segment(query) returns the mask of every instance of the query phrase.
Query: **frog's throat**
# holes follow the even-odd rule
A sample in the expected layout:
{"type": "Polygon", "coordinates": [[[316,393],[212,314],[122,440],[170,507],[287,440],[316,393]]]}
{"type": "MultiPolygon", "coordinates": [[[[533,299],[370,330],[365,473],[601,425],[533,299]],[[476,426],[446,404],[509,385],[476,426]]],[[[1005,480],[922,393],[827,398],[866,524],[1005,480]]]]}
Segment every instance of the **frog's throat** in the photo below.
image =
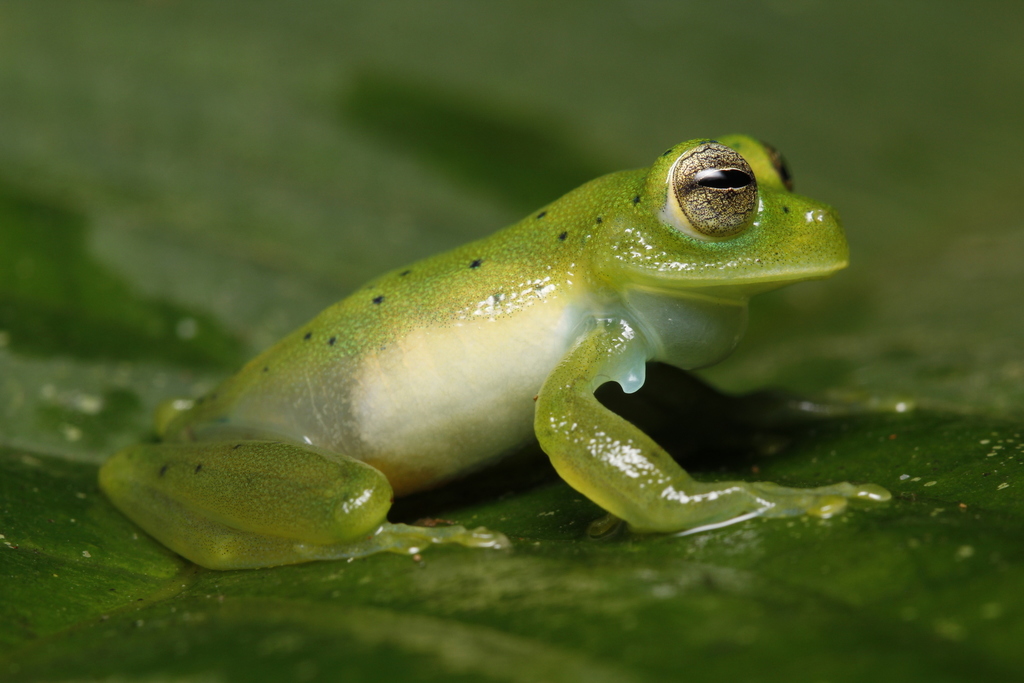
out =
{"type": "Polygon", "coordinates": [[[667,363],[684,370],[690,370],[711,365],[723,359],[735,348],[746,327],[748,297],[736,291],[722,291],[718,288],[703,288],[696,290],[677,290],[631,285],[622,292],[622,300],[627,318],[641,331],[648,345],[648,359],[667,363]]]}

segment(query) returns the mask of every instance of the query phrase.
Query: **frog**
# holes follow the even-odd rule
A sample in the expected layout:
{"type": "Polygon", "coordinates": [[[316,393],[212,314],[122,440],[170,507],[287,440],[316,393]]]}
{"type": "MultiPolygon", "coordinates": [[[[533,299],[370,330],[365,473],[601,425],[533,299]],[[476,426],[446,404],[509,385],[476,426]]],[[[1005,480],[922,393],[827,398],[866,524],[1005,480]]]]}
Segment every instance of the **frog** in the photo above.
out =
{"type": "Polygon", "coordinates": [[[825,519],[842,512],[849,502],[883,503],[891,494],[879,485],[843,482],[806,489],[749,481],[699,482],[643,431],[596,400],[596,389],[616,382],[627,395],[643,386],[648,362],[690,371],[718,362],[733,350],[745,330],[749,297],[792,283],[827,277],[848,265],[848,247],[838,214],[830,206],[795,193],[789,171],[776,149],[746,135],[729,135],[713,139],[694,139],[672,146],[645,169],[616,172],[594,179],[494,234],[380,276],[311,319],[201,398],[174,401],[157,412],[159,442],[130,446],[115,453],[99,470],[99,485],[115,506],[165,546],[198,565],[213,569],[242,569],[363,556],[386,551],[416,555],[435,543],[480,548],[508,548],[508,537],[486,528],[393,524],[386,517],[395,497],[428,491],[502,459],[532,441],[538,443],[563,481],[607,512],[603,525],[624,525],[635,534],[684,534],[750,519],[809,515],[825,519]]]}

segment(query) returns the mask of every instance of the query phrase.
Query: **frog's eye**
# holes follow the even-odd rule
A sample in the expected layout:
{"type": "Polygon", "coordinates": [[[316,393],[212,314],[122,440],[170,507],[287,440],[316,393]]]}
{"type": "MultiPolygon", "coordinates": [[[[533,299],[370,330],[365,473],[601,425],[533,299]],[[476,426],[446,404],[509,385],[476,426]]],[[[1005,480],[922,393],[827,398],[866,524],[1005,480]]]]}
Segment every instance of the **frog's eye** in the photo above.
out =
{"type": "Polygon", "coordinates": [[[735,151],[717,142],[707,142],[687,151],[676,160],[669,173],[669,191],[663,216],[668,222],[691,236],[707,240],[723,239],[736,235],[752,223],[758,203],[757,183],[751,168],[744,158],[735,151]]]}
{"type": "Polygon", "coordinates": [[[783,184],[788,191],[792,192],[794,188],[792,176],[782,155],[778,150],[771,145],[761,142],[768,153],[771,162],[775,170],[778,174],[783,184]]]}

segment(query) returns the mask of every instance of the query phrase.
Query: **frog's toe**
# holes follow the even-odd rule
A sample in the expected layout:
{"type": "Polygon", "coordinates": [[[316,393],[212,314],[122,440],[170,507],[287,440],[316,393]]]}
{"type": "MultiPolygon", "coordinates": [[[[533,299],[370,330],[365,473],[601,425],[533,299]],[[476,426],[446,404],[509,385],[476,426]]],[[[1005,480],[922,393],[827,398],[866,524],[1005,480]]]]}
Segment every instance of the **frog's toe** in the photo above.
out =
{"type": "Polygon", "coordinates": [[[847,506],[847,496],[831,494],[816,494],[808,492],[795,492],[769,495],[761,497],[762,508],[760,515],[767,517],[778,517],[795,516],[805,514],[822,518],[828,518],[843,512],[847,506]]]}
{"type": "Polygon", "coordinates": [[[810,503],[804,510],[805,514],[825,519],[841,513],[847,508],[847,498],[839,495],[825,495],[823,496],[815,496],[810,503]]]}
{"type": "Polygon", "coordinates": [[[892,499],[892,494],[887,490],[880,486],[872,484],[865,484],[856,487],[856,492],[853,497],[859,500],[874,502],[886,502],[892,499]]]}
{"type": "Polygon", "coordinates": [[[863,484],[857,485],[846,482],[807,490],[807,492],[825,495],[841,496],[847,499],[868,502],[885,502],[891,499],[891,493],[879,485],[871,484],[863,484]]]}
{"type": "Polygon", "coordinates": [[[846,482],[821,487],[806,489],[789,488],[766,482],[760,482],[752,485],[752,490],[763,506],[761,514],[767,517],[776,517],[806,514],[822,518],[828,518],[844,512],[850,500],[870,502],[884,502],[891,499],[891,494],[882,487],[872,484],[856,485],[846,482]]]}
{"type": "Polygon", "coordinates": [[[364,542],[367,548],[373,547],[373,552],[384,551],[407,554],[416,554],[428,546],[435,544],[455,544],[471,548],[482,548],[501,549],[511,547],[511,542],[504,534],[481,527],[469,529],[459,525],[449,526],[427,527],[398,524],[384,523],[373,537],[364,542]]]}
{"type": "Polygon", "coordinates": [[[511,541],[502,533],[489,530],[484,527],[478,527],[471,530],[466,530],[464,539],[458,541],[463,545],[470,547],[501,549],[511,547],[511,541]]]}

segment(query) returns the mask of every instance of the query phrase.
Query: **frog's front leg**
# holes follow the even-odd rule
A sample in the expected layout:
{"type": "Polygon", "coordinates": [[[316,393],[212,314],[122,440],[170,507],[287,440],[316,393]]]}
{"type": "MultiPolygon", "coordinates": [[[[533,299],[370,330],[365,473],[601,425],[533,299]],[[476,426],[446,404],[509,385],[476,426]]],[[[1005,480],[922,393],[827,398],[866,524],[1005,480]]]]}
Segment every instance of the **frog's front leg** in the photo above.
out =
{"type": "Polygon", "coordinates": [[[117,507],[151,535],[191,561],[212,569],[238,569],[360,556],[382,551],[414,553],[433,543],[456,543],[473,547],[501,547],[509,544],[503,535],[480,529],[470,531],[460,526],[427,528],[388,523],[385,516],[392,502],[392,489],[384,475],[371,466],[351,458],[284,443],[264,441],[237,441],[157,444],[133,446],[116,453],[100,470],[100,486],[117,507]]]}
{"type": "Polygon", "coordinates": [[[827,517],[844,510],[848,498],[876,501],[889,500],[890,494],[879,486],[842,483],[811,489],[786,488],[772,483],[730,482],[702,483],[693,479],[659,446],[635,426],[602,406],[592,394],[602,382],[623,377],[634,363],[643,339],[623,321],[604,321],[576,344],[544,383],[537,402],[535,429],[540,442],[562,479],[613,515],[627,521],[633,530],[645,532],[674,532],[754,515],[775,516],[806,514],[827,517]]]}

